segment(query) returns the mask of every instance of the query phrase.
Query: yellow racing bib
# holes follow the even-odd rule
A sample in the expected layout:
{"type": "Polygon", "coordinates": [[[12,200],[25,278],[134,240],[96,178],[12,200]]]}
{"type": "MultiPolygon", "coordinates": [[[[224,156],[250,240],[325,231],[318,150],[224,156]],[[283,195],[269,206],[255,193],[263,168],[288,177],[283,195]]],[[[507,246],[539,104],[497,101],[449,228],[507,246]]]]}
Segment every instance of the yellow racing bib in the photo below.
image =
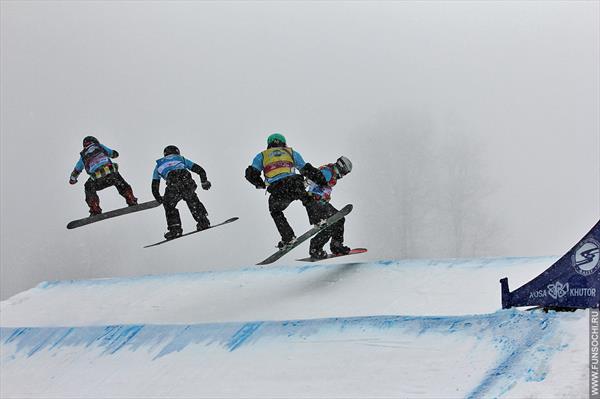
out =
{"type": "Polygon", "coordinates": [[[294,168],[293,149],[286,147],[273,147],[262,152],[263,158],[263,171],[266,178],[270,179],[285,173],[292,174],[294,168]]]}

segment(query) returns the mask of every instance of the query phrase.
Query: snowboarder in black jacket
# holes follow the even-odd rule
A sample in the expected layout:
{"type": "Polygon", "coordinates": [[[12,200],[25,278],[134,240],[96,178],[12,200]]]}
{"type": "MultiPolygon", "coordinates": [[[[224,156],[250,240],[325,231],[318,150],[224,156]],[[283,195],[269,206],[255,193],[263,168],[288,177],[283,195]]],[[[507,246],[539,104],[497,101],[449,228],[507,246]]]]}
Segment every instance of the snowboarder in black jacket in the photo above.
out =
{"type": "Polygon", "coordinates": [[[246,168],[245,175],[246,179],[258,189],[266,189],[270,193],[269,202],[269,211],[281,236],[281,240],[278,244],[279,248],[292,244],[296,238],[293,229],[289,224],[283,212],[293,201],[300,200],[305,207],[312,201],[304,185],[304,176],[324,186],[326,182],[321,172],[310,164],[305,162],[300,154],[291,148],[286,146],[286,139],[282,134],[274,133],[267,138],[267,149],[256,155],[251,165],[246,168]],[[264,172],[265,180],[260,176],[264,172]],[[300,174],[295,173],[297,169],[300,174]]]}
{"type": "Polygon", "coordinates": [[[179,212],[176,207],[177,203],[182,199],[186,202],[191,213],[197,223],[197,230],[203,230],[211,226],[207,215],[207,211],[195,192],[197,186],[189,171],[190,170],[199,175],[201,180],[201,185],[204,190],[210,189],[211,184],[207,179],[206,172],[202,167],[180,155],[179,149],[173,145],[169,145],[163,150],[164,157],[156,161],[156,166],[153,173],[152,187],[152,194],[157,201],[163,204],[165,211],[168,231],[163,235],[167,239],[172,239],[182,235],[183,231],[179,212]],[[164,196],[160,195],[159,189],[160,185],[160,177],[166,180],[166,187],[164,196]]]}

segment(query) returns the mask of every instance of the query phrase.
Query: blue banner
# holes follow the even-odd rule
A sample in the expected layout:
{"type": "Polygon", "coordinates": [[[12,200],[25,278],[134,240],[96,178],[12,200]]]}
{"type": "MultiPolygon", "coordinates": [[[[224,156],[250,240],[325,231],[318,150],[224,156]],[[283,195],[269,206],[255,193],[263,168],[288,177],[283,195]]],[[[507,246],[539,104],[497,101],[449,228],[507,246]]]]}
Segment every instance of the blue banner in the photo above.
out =
{"type": "Polygon", "coordinates": [[[594,227],[569,251],[545,271],[534,279],[510,293],[507,277],[500,280],[502,292],[502,307],[506,308],[522,306],[530,306],[576,308],[598,308],[600,304],[600,220],[594,227]]]}

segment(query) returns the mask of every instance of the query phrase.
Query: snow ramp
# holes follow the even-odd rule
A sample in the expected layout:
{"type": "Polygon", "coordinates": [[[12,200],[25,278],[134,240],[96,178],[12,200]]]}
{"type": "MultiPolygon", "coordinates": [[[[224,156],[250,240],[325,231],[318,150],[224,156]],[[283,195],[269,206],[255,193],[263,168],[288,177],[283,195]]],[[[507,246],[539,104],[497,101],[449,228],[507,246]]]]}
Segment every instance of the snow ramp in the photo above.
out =
{"type": "Polygon", "coordinates": [[[116,398],[151,397],[420,397],[424,398],[535,397],[584,397],[587,393],[587,312],[553,313],[501,310],[497,280],[509,271],[512,279],[526,281],[552,263],[552,257],[430,261],[397,261],[297,266],[103,280],[47,282],[0,303],[1,320],[0,339],[0,393],[3,398],[90,397],[116,398]]]}

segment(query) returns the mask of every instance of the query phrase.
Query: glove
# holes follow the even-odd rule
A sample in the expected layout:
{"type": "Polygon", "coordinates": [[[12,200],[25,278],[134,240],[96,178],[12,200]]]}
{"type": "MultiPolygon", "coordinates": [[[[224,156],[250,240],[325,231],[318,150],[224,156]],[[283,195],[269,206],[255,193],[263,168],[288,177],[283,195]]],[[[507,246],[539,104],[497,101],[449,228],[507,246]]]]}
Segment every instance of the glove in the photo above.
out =
{"type": "Polygon", "coordinates": [[[151,191],[153,196],[158,203],[161,204],[163,203],[163,198],[160,194],[159,190],[160,184],[160,179],[153,179],[152,182],[151,187],[151,191]]]}
{"type": "Polygon", "coordinates": [[[201,185],[204,190],[209,190],[211,188],[211,184],[210,181],[207,180],[203,182],[202,181],[201,185]]]}
{"type": "Polygon", "coordinates": [[[325,186],[327,183],[324,176],[321,171],[313,166],[309,163],[306,163],[304,167],[299,171],[301,175],[310,180],[314,182],[320,186],[325,186]]]}
{"type": "Polygon", "coordinates": [[[266,188],[265,182],[262,179],[260,174],[261,172],[253,167],[252,165],[249,165],[245,171],[245,177],[248,182],[252,184],[255,188],[259,189],[263,189],[266,188]]]}
{"type": "Polygon", "coordinates": [[[76,169],[74,169],[70,175],[69,183],[72,185],[76,184],[77,183],[77,179],[80,173],[81,172],[76,169]]]}

